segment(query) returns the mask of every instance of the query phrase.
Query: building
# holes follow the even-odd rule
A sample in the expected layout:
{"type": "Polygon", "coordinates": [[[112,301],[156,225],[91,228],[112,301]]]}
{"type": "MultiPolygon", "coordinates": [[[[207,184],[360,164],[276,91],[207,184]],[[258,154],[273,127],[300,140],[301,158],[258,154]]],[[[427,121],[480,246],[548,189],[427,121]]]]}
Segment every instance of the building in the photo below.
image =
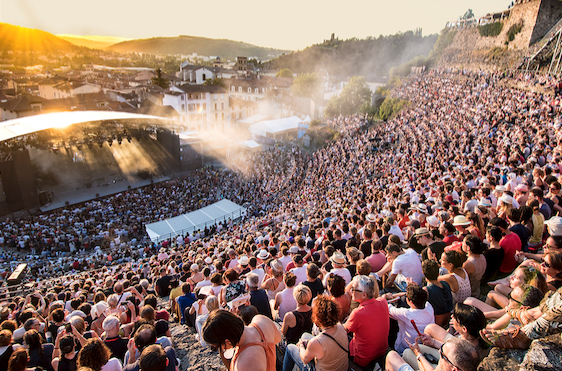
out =
{"type": "Polygon", "coordinates": [[[205,83],[205,81],[218,77],[215,71],[215,68],[210,67],[193,65],[188,62],[185,62],[180,65],[180,71],[175,75],[182,81],[200,85],[205,83]]]}
{"type": "Polygon", "coordinates": [[[246,77],[241,76],[237,78],[225,79],[225,83],[228,87],[229,92],[231,96],[244,100],[258,101],[266,97],[266,95],[271,89],[269,82],[266,80],[251,75],[246,77]]]}
{"type": "Polygon", "coordinates": [[[101,86],[91,83],[81,81],[69,80],[65,78],[57,77],[49,78],[42,81],[38,84],[39,94],[42,97],[46,99],[53,99],[68,98],[76,96],[76,95],[85,94],[97,93],[102,91],[101,86]]]}
{"type": "Polygon", "coordinates": [[[180,115],[180,122],[193,130],[211,130],[228,126],[230,122],[230,109],[228,91],[220,86],[212,85],[195,85],[186,84],[178,86],[172,86],[169,92],[164,92],[163,103],[164,106],[172,106],[180,115]]]}

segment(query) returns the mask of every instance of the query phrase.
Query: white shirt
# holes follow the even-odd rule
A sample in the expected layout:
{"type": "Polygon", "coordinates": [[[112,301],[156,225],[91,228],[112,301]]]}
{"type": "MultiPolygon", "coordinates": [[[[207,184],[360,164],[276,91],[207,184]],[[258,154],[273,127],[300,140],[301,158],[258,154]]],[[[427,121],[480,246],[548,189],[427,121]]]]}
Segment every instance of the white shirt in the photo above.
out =
{"type": "Polygon", "coordinates": [[[283,270],[285,271],[287,267],[287,266],[292,260],[292,259],[290,255],[286,255],[288,256],[284,256],[278,259],[283,265],[283,270]]]}
{"type": "Polygon", "coordinates": [[[333,274],[337,275],[341,277],[345,280],[345,285],[347,286],[351,280],[351,275],[348,269],[346,268],[334,268],[324,277],[323,282],[324,287],[327,287],[327,281],[329,274],[333,274]]]}
{"type": "Polygon", "coordinates": [[[391,274],[396,274],[395,283],[405,283],[407,277],[411,277],[415,283],[421,286],[423,277],[424,277],[423,273],[420,259],[416,251],[410,248],[402,254],[397,257],[393,262],[392,267],[391,274]]]}
{"type": "Polygon", "coordinates": [[[101,369],[101,371],[121,371],[122,369],[122,365],[119,359],[115,358],[112,358],[108,360],[108,361],[101,369]]]}
{"type": "Polygon", "coordinates": [[[414,320],[419,331],[423,334],[425,327],[429,324],[434,323],[434,310],[430,303],[426,301],[426,305],[424,309],[398,308],[388,303],[390,317],[398,321],[399,329],[395,345],[395,350],[400,353],[409,348],[405,340],[406,339],[413,344],[418,335],[410,320],[414,320]]]}
{"type": "Polygon", "coordinates": [[[296,280],[295,286],[307,280],[307,276],[306,274],[307,268],[307,264],[305,264],[301,267],[297,267],[290,270],[290,272],[291,272],[296,275],[297,279],[296,280]]]}

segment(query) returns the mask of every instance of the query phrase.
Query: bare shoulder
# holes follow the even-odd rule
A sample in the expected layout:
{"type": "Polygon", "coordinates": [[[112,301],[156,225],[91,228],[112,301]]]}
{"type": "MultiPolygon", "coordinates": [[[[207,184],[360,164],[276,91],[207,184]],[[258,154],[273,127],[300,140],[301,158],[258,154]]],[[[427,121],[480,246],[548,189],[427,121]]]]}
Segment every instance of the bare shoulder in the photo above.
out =
{"type": "Polygon", "coordinates": [[[279,341],[277,339],[279,334],[279,330],[273,321],[267,317],[262,315],[257,315],[253,318],[252,323],[258,326],[261,330],[268,341],[276,343],[279,341]]]}

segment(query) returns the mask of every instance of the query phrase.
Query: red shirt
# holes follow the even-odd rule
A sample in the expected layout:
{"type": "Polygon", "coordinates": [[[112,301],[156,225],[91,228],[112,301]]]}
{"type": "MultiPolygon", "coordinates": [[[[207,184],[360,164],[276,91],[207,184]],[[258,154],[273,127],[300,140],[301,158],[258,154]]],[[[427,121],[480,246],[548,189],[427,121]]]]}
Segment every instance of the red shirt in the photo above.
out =
{"type": "Polygon", "coordinates": [[[373,298],[363,302],[352,312],[344,326],[347,332],[353,332],[354,336],[349,345],[350,353],[354,357],[353,361],[363,367],[370,363],[374,359],[384,354],[388,348],[388,338],[390,326],[388,305],[385,299],[379,298],[375,299],[373,298]]]}
{"type": "Polygon", "coordinates": [[[521,250],[521,241],[519,237],[516,233],[512,232],[504,237],[500,240],[500,245],[504,251],[504,258],[500,267],[499,271],[502,273],[509,273],[513,271],[517,267],[518,263],[515,258],[516,252],[521,250]]]}
{"type": "MultiPolygon", "coordinates": [[[[447,244],[448,246],[454,243],[454,242],[463,241],[456,236],[457,235],[452,235],[450,236],[446,236],[443,240],[443,242],[447,244]]],[[[438,258],[440,258],[439,256],[438,258]]]]}

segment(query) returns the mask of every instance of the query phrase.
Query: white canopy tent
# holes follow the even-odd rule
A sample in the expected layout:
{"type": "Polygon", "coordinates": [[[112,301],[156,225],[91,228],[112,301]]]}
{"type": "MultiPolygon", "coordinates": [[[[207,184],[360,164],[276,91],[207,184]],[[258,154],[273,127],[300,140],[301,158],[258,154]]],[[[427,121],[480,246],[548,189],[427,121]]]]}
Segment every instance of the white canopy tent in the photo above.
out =
{"type": "Polygon", "coordinates": [[[250,126],[250,132],[253,134],[265,137],[268,137],[267,133],[269,133],[275,137],[276,134],[282,134],[291,131],[295,131],[299,129],[299,124],[305,122],[297,116],[293,116],[279,119],[262,121],[258,123],[254,124],[250,126]]]}
{"type": "Polygon", "coordinates": [[[199,229],[203,230],[206,226],[211,226],[217,223],[228,220],[229,218],[233,220],[246,215],[247,209],[226,199],[220,201],[192,212],[175,217],[152,223],[146,225],[146,230],[151,240],[156,242],[188,232],[191,234],[194,231],[199,229]]]}
{"type": "Polygon", "coordinates": [[[240,142],[239,143],[240,147],[247,150],[251,152],[256,151],[258,151],[262,149],[262,145],[253,140],[248,140],[240,142]]]}

